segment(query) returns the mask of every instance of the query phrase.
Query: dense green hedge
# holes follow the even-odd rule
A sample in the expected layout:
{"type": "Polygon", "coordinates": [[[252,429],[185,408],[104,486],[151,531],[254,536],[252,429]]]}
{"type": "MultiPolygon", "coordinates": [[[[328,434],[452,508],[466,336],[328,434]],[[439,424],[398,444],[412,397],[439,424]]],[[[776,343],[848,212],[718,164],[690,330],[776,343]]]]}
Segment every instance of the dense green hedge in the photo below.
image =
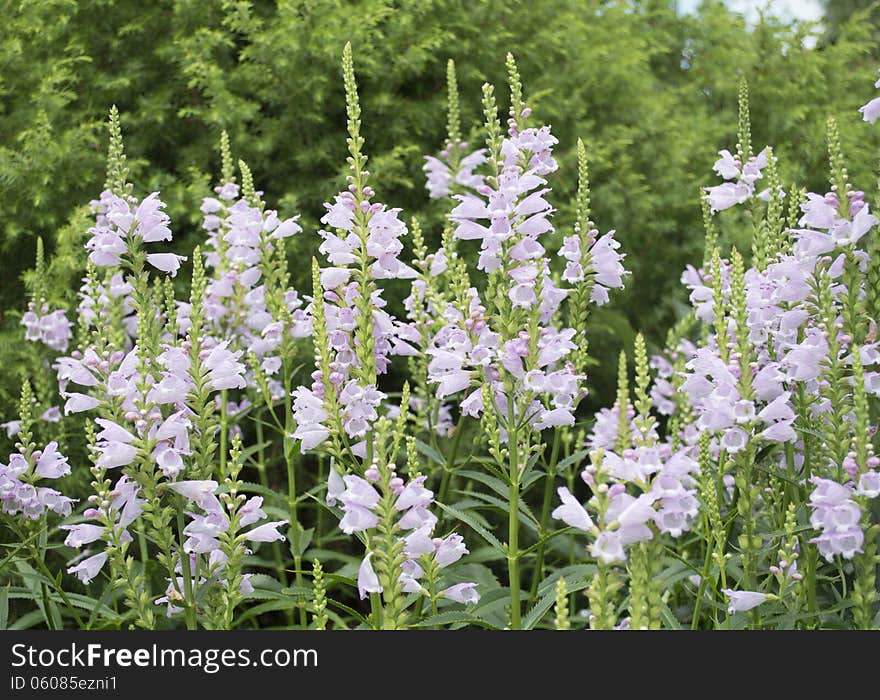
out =
{"type": "MultiPolygon", "coordinates": [[[[678,16],[673,1],[600,2],[596,0],[396,0],[177,1],[45,0],[6,4],[0,52],[0,223],[0,362],[9,367],[22,348],[17,323],[25,292],[18,280],[33,263],[36,236],[43,236],[49,251],[58,251],[51,274],[56,296],[72,299],[84,229],[83,206],[103,184],[106,110],[115,102],[122,113],[133,179],[142,193],[160,189],[185,249],[199,241],[198,224],[178,214],[204,195],[218,169],[217,143],[221,129],[228,129],[237,155],[249,163],[268,200],[289,213],[301,212],[307,233],[295,243],[310,254],[322,202],[338,189],[344,164],[344,116],[339,64],[344,41],[354,44],[364,110],[364,131],[381,199],[436,224],[438,215],[424,192],[421,156],[436,151],[444,136],[446,61],[456,59],[464,114],[476,126],[481,82],[502,80],[506,50],[516,53],[532,106],[559,138],[562,168],[571,171],[576,137],[590,144],[596,220],[603,229],[617,228],[633,273],[628,289],[602,317],[609,330],[593,344],[601,357],[630,340],[636,321],[656,341],[681,304],[676,272],[700,256],[701,230],[698,187],[714,183],[710,168],[718,149],[734,145],[737,80],[744,75],[751,86],[754,145],[777,144],[784,180],[821,189],[826,169],[820,159],[826,115],[852,112],[871,97],[877,59],[871,19],[863,13],[842,26],[834,44],[803,49],[804,29],[766,20],[751,30],[718,1],[705,2],[697,16],[678,16]]],[[[880,132],[860,127],[844,131],[843,142],[855,183],[871,181],[880,132]]],[[[568,192],[556,190],[559,228],[569,220],[568,192]]],[[[0,406],[18,392],[8,371],[0,382],[0,406]]],[[[607,386],[613,372],[598,369],[593,387],[607,386]]]]}

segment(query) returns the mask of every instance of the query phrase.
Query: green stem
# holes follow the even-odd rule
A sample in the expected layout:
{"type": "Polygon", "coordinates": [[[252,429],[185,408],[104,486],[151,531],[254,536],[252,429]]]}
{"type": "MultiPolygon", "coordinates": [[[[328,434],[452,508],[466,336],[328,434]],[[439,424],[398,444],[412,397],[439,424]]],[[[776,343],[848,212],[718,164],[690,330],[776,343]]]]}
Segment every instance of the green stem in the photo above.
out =
{"type": "MultiPolygon", "coordinates": [[[[510,486],[508,508],[508,564],[510,595],[510,626],[512,630],[519,630],[521,625],[520,580],[518,539],[519,535],[519,519],[518,515],[519,489],[518,440],[517,432],[515,428],[510,432],[509,449],[510,486]]],[[[510,401],[509,416],[509,426],[514,426],[513,407],[513,401],[510,401]]]]}
{"type": "MultiPolygon", "coordinates": [[[[44,557],[46,551],[31,544],[31,551],[35,562],[42,573],[54,584],[56,579],[45,563],[44,557]]],[[[57,591],[72,615],[79,628],[83,627],[82,621],[63,588],[57,585],[53,585],[53,589],[57,591]]],[[[19,534],[19,538],[24,542],[25,537],[23,534],[19,534]]],[[[48,621],[48,607],[46,611],[48,621]]],[[[18,532],[17,528],[14,529],[18,532]]]]}
{"type": "MultiPolygon", "coordinates": [[[[560,429],[555,429],[550,461],[547,468],[540,521],[539,533],[543,537],[546,533],[550,515],[556,474],[556,468],[560,444],[560,429]]],[[[543,578],[543,572],[546,541],[539,543],[536,554],[536,561],[530,594],[530,605],[534,604],[537,594],[539,583],[543,578]]]]}
{"type": "MultiPolygon", "coordinates": [[[[295,582],[298,589],[303,588],[302,567],[302,559],[300,549],[300,528],[297,511],[296,470],[296,463],[294,447],[294,442],[286,437],[294,432],[292,410],[290,405],[290,393],[289,388],[285,387],[285,416],[286,424],[283,438],[285,462],[287,467],[288,489],[288,501],[291,541],[294,558],[295,582]]],[[[306,628],[308,624],[306,607],[299,604],[299,615],[301,627],[306,628]]]]}
{"type": "Polygon", "coordinates": [[[188,631],[197,629],[195,603],[193,587],[193,581],[190,563],[190,557],[184,550],[184,531],[183,508],[177,508],[177,518],[178,534],[180,542],[180,549],[179,554],[181,563],[185,601],[184,602],[185,617],[188,631]]]}
{"type": "Polygon", "coordinates": [[[227,442],[228,436],[227,413],[227,390],[223,389],[221,393],[220,426],[219,446],[220,456],[220,472],[225,479],[227,463],[227,442]]]}
{"type": "Polygon", "coordinates": [[[380,594],[376,593],[370,593],[371,611],[371,619],[374,631],[383,629],[383,611],[380,594]]]}
{"type": "Polygon", "coordinates": [[[455,463],[461,440],[464,417],[463,413],[459,418],[455,428],[455,434],[450,453],[443,470],[437,501],[445,505],[449,486],[452,474],[455,468],[455,463]]]}

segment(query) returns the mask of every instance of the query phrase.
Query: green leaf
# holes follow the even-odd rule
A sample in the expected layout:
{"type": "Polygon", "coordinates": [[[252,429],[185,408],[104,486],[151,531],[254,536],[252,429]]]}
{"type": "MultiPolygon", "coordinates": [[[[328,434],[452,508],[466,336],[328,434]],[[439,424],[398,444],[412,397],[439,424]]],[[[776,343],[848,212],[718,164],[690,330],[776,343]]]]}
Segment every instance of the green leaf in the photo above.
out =
{"type": "Polygon", "coordinates": [[[290,533],[290,550],[292,555],[296,558],[301,558],[311,543],[314,533],[314,528],[303,529],[299,523],[292,523],[291,529],[296,528],[297,532],[290,533]]]}
{"type": "Polygon", "coordinates": [[[0,591],[0,630],[6,630],[8,625],[8,619],[9,607],[8,603],[9,599],[9,585],[8,585],[0,591]]]}
{"type": "Polygon", "coordinates": [[[436,503],[442,510],[458,520],[468,525],[483,538],[486,542],[499,551],[506,552],[505,548],[499,540],[488,530],[475,519],[471,514],[460,511],[457,509],[440,503],[436,503]]]}
{"type": "Polygon", "coordinates": [[[416,440],[416,446],[418,451],[435,463],[442,466],[446,466],[446,460],[441,453],[431,446],[419,440],[416,440]]]}
{"type": "Polygon", "coordinates": [[[660,611],[661,617],[667,628],[674,630],[681,630],[682,626],[676,618],[665,602],[661,600],[660,603],[661,606],[660,611]]]}
{"type": "MultiPolygon", "coordinates": [[[[544,585],[545,591],[533,607],[522,620],[522,629],[527,630],[531,630],[539,623],[554,604],[556,596],[555,581],[559,576],[553,576],[553,585],[544,585]]],[[[566,588],[569,593],[577,592],[588,587],[591,582],[590,578],[573,577],[570,579],[566,576],[566,588]]]]}
{"type": "Polygon", "coordinates": [[[581,450],[560,461],[556,466],[556,473],[560,473],[572,465],[581,462],[585,457],[589,455],[589,450],[581,450]]]}
{"type": "Polygon", "coordinates": [[[479,471],[462,469],[457,472],[460,475],[477,481],[487,486],[497,493],[501,498],[507,498],[509,490],[509,482],[505,482],[499,479],[479,471]]]}
{"type": "Polygon", "coordinates": [[[445,611],[421,620],[412,627],[429,627],[458,624],[461,625],[474,625],[488,629],[497,630],[498,628],[490,622],[465,611],[445,611]]]}

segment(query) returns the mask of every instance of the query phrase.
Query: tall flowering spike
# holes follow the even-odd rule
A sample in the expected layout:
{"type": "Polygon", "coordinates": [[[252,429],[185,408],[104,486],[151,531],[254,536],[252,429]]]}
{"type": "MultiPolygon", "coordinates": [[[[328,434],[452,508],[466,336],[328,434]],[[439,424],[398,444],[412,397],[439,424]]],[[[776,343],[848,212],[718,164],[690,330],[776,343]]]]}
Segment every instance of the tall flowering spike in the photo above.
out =
{"type": "Polygon", "coordinates": [[[735,328],[735,341],[737,353],[739,357],[739,391],[742,398],[748,400],[752,398],[751,376],[752,346],[749,340],[750,330],[748,323],[749,310],[747,297],[744,262],[738,250],[734,247],[731,251],[731,310],[735,328]]]}
{"type": "Polygon", "coordinates": [[[715,333],[715,340],[722,360],[726,365],[729,355],[729,349],[726,311],[728,298],[730,292],[729,285],[729,275],[727,286],[725,282],[724,269],[722,265],[720,251],[717,247],[712,254],[711,272],[712,296],[712,311],[710,320],[714,321],[715,333]]]}
{"type": "Polygon", "coordinates": [[[572,361],[578,374],[584,374],[587,368],[589,339],[587,329],[587,320],[595,282],[592,260],[592,248],[596,240],[597,232],[591,219],[591,203],[587,149],[580,137],[577,142],[578,184],[575,205],[576,217],[574,233],[575,237],[565,240],[565,244],[560,253],[567,260],[563,280],[576,283],[569,297],[570,327],[577,329],[577,347],[573,353],[572,361]]]}
{"type": "Polygon", "coordinates": [[[714,252],[718,245],[718,234],[715,222],[712,216],[712,211],[709,199],[705,197],[701,197],[700,199],[704,231],[703,266],[704,271],[710,269],[714,252]]]}
{"type": "Polygon", "coordinates": [[[132,195],[132,185],[126,181],[128,170],[126,165],[118,114],[114,107],[111,111],[109,124],[110,138],[107,184],[99,199],[91,203],[96,214],[95,225],[89,231],[90,237],[85,246],[89,253],[89,260],[98,267],[111,267],[123,266],[130,274],[135,293],[131,296],[134,305],[144,302],[148,281],[144,271],[145,263],[163,272],[175,275],[185,257],[169,253],[149,253],[144,244],[171,240],[170,219],[164,211],[165,205],[159,198],[159,192],[152,193],[139,202],[132,195]]]}
{"type": "Polygon", "coordinates": [[[630,405],[628,379],[627,356],[624,350],[619,353],[618,367],[616,407],[617,411],[617,424],[615,448],[619,453],[630,447],[630,405]]]}
{"type": "Polygon", "coordinates": [[[582,242],[586,243],[585,238],[594,225],[591,219],[591,201],[589,171],[589,162],[587,149],[582,139],[578,137],[577,146],[578,180],[576,200],[576,224],[579,234],[582,238],[582,242]]]}
{"type": "Polygon", "coordinates": [[[447,139],[444,148],[438,154],[426,156],[423,170],[426,174],[426,186],[430,197],[436,199],[450,196],[454,191],[474,189],[482,185],[484,180],[483,176],[474,172],[486,161],[484,148],[465,155],[470,146],[462,139],[458,88],[454,62],[450,59],[447,65],[447,139]]]}
{"type": "Polygon", "coordinates": [[[57,441],[48,442],[42,450],[35,449],[32,428],[34,424],[33,407],[35,402],[32,387],[26,379],[22,385],[19,408],[17,451],[8,456],[7,463],[0,462],[0,513],[32,521],[40,519],[49,511],[65,517],[70,515],[75,500],[46,485],[46,480],[54,480],[66,476],[71,470],[66,457],[59,452],[57,441]]]}
{"type": "MultiPolygon", "coordinates": [[[[720,185],[703,188],[709,205],[710,213],[715,213],[745,202],[755,197],[766,200],[771,195],[767,189],[759,190],[757,182],[763,178],[763,171],[768,165],[769,152],[767,148],[754,155],[752,148],[747,82],[743,78],[739,85],[739,109],[736,150],[735,155],[726,149],[718,152],[720,156],[712,168],[725,182],[720,185]]],[[[771,183],[774,188],[777,183],[771,183]]]]}
{"type": "Polygon", "coordinates": [[[763,270],[773,256],[781,241],[780,230],[782,223],[782,198],[784,193],[780,184],[776,158],[771,147],[766,148],[767,158],[766,176],[768,187],[766,191],[768,204],[766,216],[755,226],[752,241],[752,252],[753,264],[757,270],[763,270]]]}
{"type": "Polygon", "coordinates": [[[494,86],[485,82],[482,87],[482,101],[486,134],[486,143],[488,151],[490,171],[495,178],[499,174],[499,162],[501,146],[503,137],[494,90],[494,86]]]}
{"type": "Polygon", "coordinates": [[[29,289],[31,297],[31,301],[35,303],[40,303],[44,300],[46,295],[45,290],[46,276],[44,247],[43,238],[37,235],[36,244],[34,274],[29,285],[29,289]]]}
{"type": "Polygon", "coordinates": [[[506,57],[506,64],[510,91],[509,134],[514,135],[523,129],[529,114],[526,110],[523,98],[522,82],[516,62],[512,53],[508,53],[506,57]]]}
{"type": "Polygon", "coordinates": [[[751,123],[749,101],[749,94],[748,83],[744,77],[741,77],[738,84],[738,114],[737,137],[737,154],[741,162],[746,162],[752,155],[751,130],[751,123]]]}
{"type": "Polygon", "coordinates": [[[259,194],[256,190],[252,174],[250,168],[243,160],[239,160],[238,165],[242,181],[242,195],[249,205],[262,210],[263,204],[259,194]]]}
{"type": "Polygon", "coordinates": [[[367,181],[369,173],[364,170],[368,157],[361,152],[365,140],[360,136],[361,112],[354,69],[353,55],[351,43],[346,42],[343,52],[343,77],[345,93],[348,137],[347,142],[350,155],[348,161],[351,172],[349,179],[350,184],[354,185],[358,193],[362,193],[367,181]]]}
{"type": "Polygon", "coordinates": [[[116,105],[111,105],[108,121],[109,141],[107,160],[107,173],[104,188],[118,196],[123,197],[130,195],[133,187],[128,181],[129,169],[127,165],[121,128],[120,116],[116,105]]]}
{"type": "Polygon", "coordinates": [[[651,395],[649,391],[650,381],[650,371],[646,345],[641,332],[636,335],[634,346],[635,385],[635,400],[634,405],[638,415],[636,421],[639,434],[637,441],[641,445],[650,444],[657,435],[653,433],[654,421],[650,414],[652,403],[651,395]]]}
{"type": "Polygon", "coordinates": [[[832,115],[827,118],[826,136],[829,164],[831,176],[831,190],[836,194],[839,208],[840,215],[846,217],[849,213],[849,194],[851,189],[842,149],[837,121],[832,115]]]}
{"type": "Polygon", "coordinates": [[[221,181],[223,184],[235,182],[235,161],[232,154],[228,132],[224,129],[221,133],[220,145],[221,165],[221,181]]]}
{"type": "Polygon", "coordinates": [[[449,143],[454,144],[458,144],[462,142],[459,97],[455,63],[453,59],[449,59],[447,65],[447,134],[449,143]]]}
{"type": "MultiPolygon", "coordinates": [[[[414,279],[418,273],[398,259],[404,248],[401,239],[407,232],[406,224],[398,218],[400,211],[370,200],[376,195],[366,183],[369,174],[364,168],[366,157],[362,152],[363,139],[360,135],[360,111],[350,45],[346,45],[343,57],[343,69],[348,118],[349,188],[334,197],[334,203],[325,203],[326,213],[320,221],[329,228],[318,233],[324,239],[319,249],[331,265],[315,271],[314,306],[320,299],[328,345],[317,353],[318,369],[311,389],[298,388],[297,416],[304,417],[307,406],[331,408],[335,400],[341,412],[331,410],[334,440],[354,439],[351,456],[369,457],[373,448],[373,426],[385,395],[377,389],[378,376],[387,372],[391,355],[414,355],[418,352],[410,343],[418,340],[418,330],[409,324],[400,322],[386,311],[379,279],[414,279]]],[[[312,423],[317,426],[325,420],[318,411],[311,411],[312,423]]],[[[316,428],[314,447],[328,436],[316,428]]],[[[297,430],[298,437],[305,437],[305,432],[297,430]]]]}
{"type": "Polygon", "coordinates": [[[22,316],[21,324],[26,328],[25,339],[29,341],[41,342],[56,352],[66,352],[72,336],[71,329],[73,325],[67,318],[65,309],[51,311],[46,299],[46,272],[42,237],[37,237],[34,273],[28,277],[27,284],[31,299],[28,304],[28,309],[22,316]]]}
{"type": "MultiPolygon", "coordinates": [[[[443,570],[453,565],[469,552],[462,537],[454,533],[441,538],[432,536],[438,520],[430,509],[434,501],[434,493],[424,486],[427,477],[413,474],[407,483],[388,465],[373,464],[365,470],[363,477],[352,474],[341,476],[335,469],[331,470],[327,493],[328,505],[340,504],[343,515],[339,525],[346,534],[359,533],[367,544],[367,552],[359,568],[358,587],[361,600],[371,593],[381,593],[383,604],[382,626],[386,629],[399,629],[405,625],[407,616],[402,604],[404,594],[422,594],[432,601],[442,597],[461,603],[475,603],[480,599],[472,583],[443,588],[443,570]],[[459,589],[468,586],[466,594],[459,589]]],[[[380,621],[375,618],[371,621],[378,628],[380,621]]]]}

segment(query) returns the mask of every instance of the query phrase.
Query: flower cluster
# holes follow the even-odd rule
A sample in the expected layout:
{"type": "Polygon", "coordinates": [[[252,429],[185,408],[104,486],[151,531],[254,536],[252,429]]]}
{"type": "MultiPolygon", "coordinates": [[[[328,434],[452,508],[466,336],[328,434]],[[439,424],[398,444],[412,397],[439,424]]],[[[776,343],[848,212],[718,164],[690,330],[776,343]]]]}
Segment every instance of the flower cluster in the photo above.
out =
{"type": "Polygon", "coordinates": [[[473,190],[483,185],[485,177],[473,171],[486,162],[486,149],[478,149],[461,158],[456,151],[461,152],[467,151],[469,147],[467,143],[463,142],[455,143],[449,142],[446,148],[439,153],[439,157],[431,156],[425,156],[426,164],[422,167],[426,175],[426,187],[431,198],[437,199],[451,196],[456,185],[466,189],[473,190]],[[457,163],[453,162],[453,155],[458,157],[457,163]]]}
{"type": "Polygon", "coordinates": [[[21,324],[26,327],[25,339],[34,342],[41,342],[51,349],[62,353],[67,351],[68,344],[72,337],[71,329],[72,323],[68,320],[64,309],[58,309],[50,312],[48,305],[42,304],[38,314],[35,303],[31,302],[26,313],[22,317],[21,324]]]}
{"type": "MultiPolygon", "coordinates": [[[[405,557],[401,564],[398,580],[404,592],[434,595],[433,591],[427,590],[420,581],[425,575],[425,568],[431,565],[443,569],[455,563],[468,552],[462,537],[455,533],[442,538],[432,536],[438,518],[428,509],[434,501],[434,493],[424,486],[427,477],[421,476],[405,481],[392,472],[388,481],[389,494],[396,516],[395,529],[400,531],[405,557]]],[[[382,496],[375,486],[382,481],[378,467],[370,467],[365,474],[366,478],[352,474],[342,475],[331,469],[326,497],[328,506],[339,504],[343,514],[338,527],[347,534],[366,533],[380,525],[380,517],[377,512],[382,496]]],[[[370,593],[382,593],[383,589],[371,562],[372,552],[368,550],[358,570],[358,588],[362,600],[370,593]]],[[[439,596],[461,603],[476,603],[479,599],[475,583],[464,582],[448,587],[439,592],[439,596]]]]}
{"type": "Polygon", "coordinates": [[[339,408],[340,425],[346,436],[358,440],[357,452],[364,454],[363,439],[379,414],[377,410],[386,395],[376,388],[376,375],[386,373],[392,355],[415,355],[418,333],[412,325],[397,320],[384,309],[386,304],[374,280],[414,278],[416,271],[398,259],[403,248],[400,238],[406,234],[406,226],[398,217],[400,210],[369,202],[374,193],[366,186],[359,201],[351,191],[337,195],[321,221],[336,232],[321,230],[322,242],[319,249],[331,265],[319,270],[316,288],[322,295],[311,304],[320,303],[328,348],[323,349],[325,362],[319,360],[311,387],[300,387],[295,390],[294,413],[298,425],[293,437],[301,441],[302,450],[312,449],[322,443],[330,433],[326,425],[328,393],[339,408]]]}
{"type": "MultiPolygon", "coordinates": [[[[766,149],[754,156],[749,157],[744,163],[741,156],[735,155],[725,149],[718,152],[720,157],[713,166],[714,171],[726,182],[720,185],[705,188],[711,211],[716,212],[722,211],[747,201],[756,195],[756,183],[762,176],[762,172],[768,165],[768,153],[766,149]]],[[[762,191],[756,196],[763,198],[767,196],[767,191],[762,191]]]]}
{"type": "MultiPolygon", "coordinates": [[[[170,241],[172,237],[169,217],[164,211],[165,204],[158,198],[159,192],[153,192],[140,202],[131,197],[123,197],[109,190],[104,190],[99,199],[92,202],[93,209],[96,213],[96,223],[89,231],[90,238],[86,244],[90,259],[97,267],[115,267],[121,264],[123,257],[129,254],[133,239],[138,239],[143,243],[170,241]]],[[[148,253],[145,260],[158,270],[175,275],[185,257],[170,253],[148,253]]]]}
{"type": "Polygon", "coordinates": [[[593,461],[581,474],[581,478],[594,493],[588,504],[599,516],[596,522],[565,486],[557,491],[562,504],[553,511],[553,517],[577,529],[591,534],[594,539],[590,547],[590,554],[606,564],[625,561],[627,548],[636,543],[651,540],[655,534],[652,523],[659,533],[677,537],[689,530],[699,510],[696,496],[694,476],[699,472],[699,465],[685,451],[673,452],[668,444],[631,448],[618,455],[613,452],[595,452],[593,461]],[[634,486],[642,490],[637,497],[628,492],[628,486],[634,486]]]}
{"type": "MultiPolygon", "coordinates": [[[[132,538],[127,529],[143,512],[144,499],[140,497],[140,487],[126,475],[122,475],[117,481],[105,501],[95,503],[83,512],[83,517],[98,522],[62,526],[68,533],[64,542],[68,547],[81,548],[102,539],[110,543],[129,543],[132,538]]],[[[89,555],[88,550],[82,557],[78,557],[66,571],[70,574],[75,574],[82,582],[87,584],[96,577],[108,559],[107,551],[89,555]]]]}
{"type": "MultiPolygon", "coordinates": [[[[311,321],[296,290],[289,288],[276,300],[267,290],[276,252],[286,239],[302,231],[296,216],[282,220],[276,210],[264,210],[240,194],[240,188],[232,181],[215,188],[216,197],[204,197],[201,207],[204,229],[208,232],[206,265],[213,270],[213,276],[207,284],[201,302],[207,324],[205,345],[212,345],[226,339],[233,347],[252,355],[259,364],[260,371],[266,375],[271,396],[277,400],[283,396],[283,387],[276,377],[282,365],[282,346],[285,334],[294,339],[307,337],[311,332],[311,321]]],[[[183,333],[190,328],[190,304],[181,303],[177,320],[183,333]]],[[[248,375],[248,384],[255,385],[254,376],[248,375]]]]}
{"type": "Polygon", "coordinates": [[[58,443],[53,441],[46,445],[44,449],[30,452],[24,449],[10,455],[7,464],[0,463],[0,506],[2,512],[12,516],[19,515],[30,520],[37,520],[49,510],[63,516],[70,515],[74,500],[65,496],[55,489],[41,485],[43,480],[51,480],[58,479],[70,473],[70,467],[66,457],[58,452],[58,443]]]}

